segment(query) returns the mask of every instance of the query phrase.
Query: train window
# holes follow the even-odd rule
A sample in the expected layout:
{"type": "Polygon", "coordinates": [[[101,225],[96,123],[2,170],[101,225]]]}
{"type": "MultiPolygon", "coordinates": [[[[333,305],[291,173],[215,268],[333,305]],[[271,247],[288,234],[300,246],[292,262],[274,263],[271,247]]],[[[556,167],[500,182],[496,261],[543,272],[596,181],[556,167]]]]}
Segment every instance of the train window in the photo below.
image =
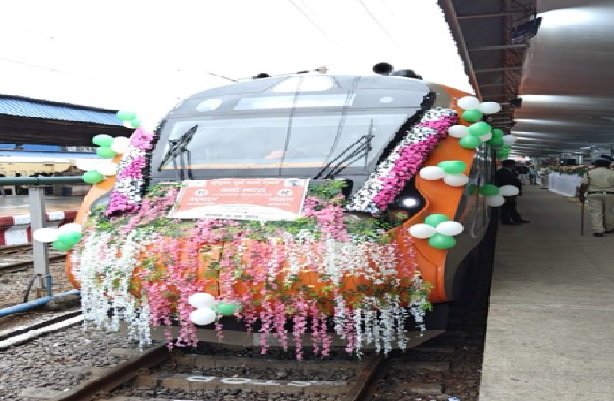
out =
{"type": "Polygon", "coordinates": [[[279,109],[325,107],[341,107],[345,105],[352,105],[355,95],[349,95],[343,93],[340,94],[302,95],[298,97],[291,95],[270,96],[258,97],[249,97],[240,99],[235,107],[235,110],[250,110],[273,109],[279,109]]]}

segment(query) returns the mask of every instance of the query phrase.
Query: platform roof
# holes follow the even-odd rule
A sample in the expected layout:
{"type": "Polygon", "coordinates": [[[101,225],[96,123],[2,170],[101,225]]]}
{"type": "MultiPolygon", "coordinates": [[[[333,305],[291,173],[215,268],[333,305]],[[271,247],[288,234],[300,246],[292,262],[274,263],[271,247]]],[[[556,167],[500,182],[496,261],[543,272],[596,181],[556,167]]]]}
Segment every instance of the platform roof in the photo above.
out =
{"type": "Polygon", "coordinates": [[[44,144],[66,146],[90,146],[92,137],[99,134],[107,134],[113,136],[129,136],[132,130],[125,128],[115,114],[118,110],[111,110],[16,96],[6,95],[0,95],[0,142],[5,143],[34,144],[44,144]]]}

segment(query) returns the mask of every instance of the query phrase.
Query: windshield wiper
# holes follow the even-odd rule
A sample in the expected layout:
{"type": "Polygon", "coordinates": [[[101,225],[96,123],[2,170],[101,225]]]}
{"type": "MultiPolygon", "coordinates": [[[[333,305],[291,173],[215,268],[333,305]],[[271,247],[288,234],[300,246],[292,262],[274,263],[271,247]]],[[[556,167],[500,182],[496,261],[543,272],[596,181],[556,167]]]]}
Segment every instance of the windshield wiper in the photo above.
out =
{"type": "Polygon", "coordinates": [[[348,146],[337,156],[326,164],[313,179],[330,179],[334,177],[354,162],[364,156],[364,168],[367,168],[369,152],[372,150],[371,142],[374,136],[372,133],[373,129],[373,119],[370,123],[368,134],[362,136],[348,146]],[[329,169],[328,173],[325,172],[329,169]]]}
{"type": "Polygon", "coordinates": [[[163,157],[157,171],[161,171],[164,166],[172,159],[174,169],[177,170],[180,180],[184,180],[186,167],[187,166],[187,179],[193,179],[191,165],[191,151],[187,148],[198,128],[198,125],[195,125],[178,138],[168,140],[169,148],[165,155],[163,157]],[[180,168],[178,171],[177,160],[179,156],[180,168]],[[187,155],[187,165],[185,159],[183,154],[187,155]]]}

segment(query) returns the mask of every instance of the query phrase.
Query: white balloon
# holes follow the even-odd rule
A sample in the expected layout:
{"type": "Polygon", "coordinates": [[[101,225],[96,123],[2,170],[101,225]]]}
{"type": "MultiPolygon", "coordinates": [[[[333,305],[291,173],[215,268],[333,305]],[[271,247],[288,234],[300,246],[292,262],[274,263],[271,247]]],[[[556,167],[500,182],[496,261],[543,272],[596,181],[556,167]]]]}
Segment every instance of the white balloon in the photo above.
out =
{"type": "Polygon", "coordinates": [[[498,113],[501,109],[501,107],[499,103],[495,102],[483,102],[479,105],[478,109],[483,113],[486,114],[493,114],[498,113]]]}
{"type": "Polygon", "coordinates": [[[115,137],[111,146],[111,149],[117,153],[123,154],[126,153],[130,145],[130,139],[126,137],[115,137]]]}
{"type": "Polygon", "coordinates": [[[445,172],[441,167],[435,166],[428,166],[422,168],[419,173],[420,177],[426,180],[438,180],[444,177],[445,176],[445,172]]]}
{"type": "Polygon", "coordinates": [[[82,232],[82,227],[80,224],[76,223],[68,223],[58,228],[59,233],[74,232],[82,232]]]}
{"type": "Polygon", "coordinates": [[[492,137],[492,133],[490,132],[484,135],[479,137],[482,142],[484,142],[490,140],[492,137]]]}
{"type": "Polygon", "coordinates": [[[217,316],[217,314],[209,307],[203,307],[195,310],[190,314],[190,319],[193,323],[197,325],[202,326],[208,325],[214,322],[217,316]]]}
{"type": "Polygon", "coordinates": [[[486,202],[488,206],[493,207],[498,207],[502,206],[505,202],[504,196],[500,195],[494,195],[492,196],[487,196],[486,198],[486,202]]]}
{"type": "Polygon", "coordinates": [[[459,222],[451,221],[447,221],[438,224],[436,228],[437,233],[450,236],[455,236],[463,232],[464,227],[459,222]]]}
{"type": "Polygon", "coordinates": [[[59,233],[59,229],[48,227],[50,228],[42,228],[38,229],[33,232],[33,236],[34,240],[45,243],[49,243],[53,242],[58,239],[59,233]]]}
{"type": "Polygon", "coordinates": [[[422,239],[429,238],[436,233],[436,229],[432,226],[427,224],[420,223],[413,225],[409,228],[409,232],[412,237],[422,239]]]}
{"type": "Polygon", "coordinates": [[[448,185],[450,186],[457,187],[463,186],[467,184],[469,180],[468,176],[467,176],[463,174],[446,174],[444,178],[444,182],[448,185]]]}
{"type": "Polygon", "coordinates": [[[499,188],[499,191],[500,195],[505,196],[512,196],[517,195],[519,194],[519,190],[516,186],[510,185],[504,185],[499,188]]]}
{"type": "Polygon", "coordinates": [[[91,158],[93,159],[77,159],[75,163],[75,166],[81,170],[88,171],[96,170],[100,163],[101,159],[95,158],[91,158]]]}
{"type": "Polygon", "coordinates": [[[480,106],[480,102],[476,97],[472,96],[466,96],[464,97],[459,99],[457,103],[459,107],[465,110],[471,110],[476,109],[480,106]]]}
{"type": "Polygon", "coordinates": [[[114,176],[117,172],[118,164],[110,162],[106,162],[108,163],[102,163],[97,167],[96,171],[97,171],[105,176],[109,177],[110,176],[114,176]]]}
{"type": "Polygon", "coordinates": [[[466,136],[469,134],[468,131],[468,127],[467,127],[463,125],[454,125],[448,128],[448,134],[453,137],[457,138],[461,138],[466,136]]]}
{"type": "Polygon", "coordinates": [[[211,308],[215,302],[215,298],[211,294],[207,293],[193,293],[188,299],[189,304],[196,308],[211,308]]]}
{"type": "Polygon", "coordinates": [[[512,145],[516,142],[517,138],[516,136],[512,135],[505,135],[504,137],[503,135],[503,140],[504,144],[508,145],[512,145]]]}

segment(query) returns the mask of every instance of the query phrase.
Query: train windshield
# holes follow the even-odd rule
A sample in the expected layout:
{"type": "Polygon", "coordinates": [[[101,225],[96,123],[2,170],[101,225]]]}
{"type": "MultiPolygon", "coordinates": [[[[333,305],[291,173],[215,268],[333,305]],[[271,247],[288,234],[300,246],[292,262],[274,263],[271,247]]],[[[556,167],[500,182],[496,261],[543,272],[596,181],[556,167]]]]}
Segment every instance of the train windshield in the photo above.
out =
{"type": "MultiPolygon", "coordinates": [[[[188,160],[188,167],[195,170],[222,169],[266,169],[321,168],[346,150],[348,155],[352,153],[357,143],[368,138],[371,149],[346,160],[347,167],[365,167],[373,163],[410,115],[405,111],[388,111],[384,113],[364,112],[317,114],[297,114],[291,117],[256,115],[242,117],[199,119],[184,119],[171,123],[170,132],[164,153],[168,153],[171,142],[178,140],[192,128],[197,127],[187,142],[185,159],[188,160]]],[[[173,162],[164,164],[163,169],[175,169],[173,162]]]]}

